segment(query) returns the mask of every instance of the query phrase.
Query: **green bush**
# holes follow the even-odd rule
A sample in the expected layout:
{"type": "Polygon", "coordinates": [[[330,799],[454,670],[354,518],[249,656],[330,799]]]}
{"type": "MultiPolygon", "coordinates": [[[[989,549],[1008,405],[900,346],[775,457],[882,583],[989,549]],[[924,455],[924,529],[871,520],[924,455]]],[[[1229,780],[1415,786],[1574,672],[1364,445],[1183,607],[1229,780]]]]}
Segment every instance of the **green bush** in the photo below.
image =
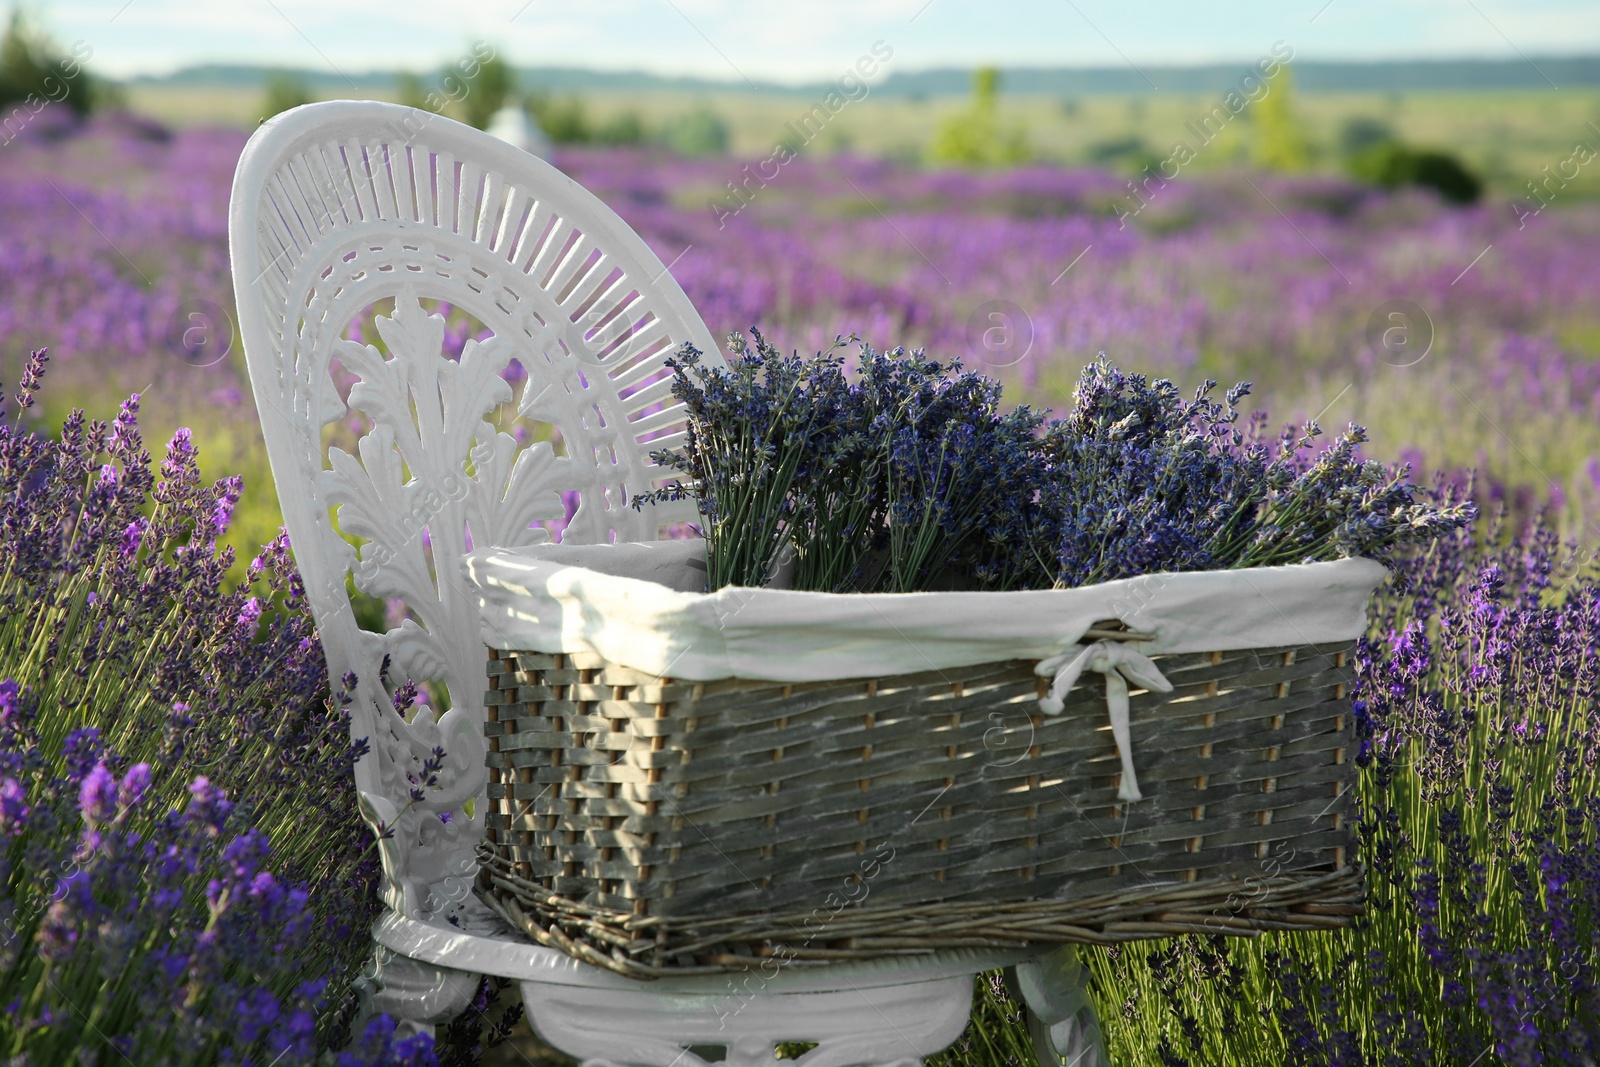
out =
{"type": "Polygon", "coordinates": [[[81,65],[91,51],[80,44],[73,47],[70,55],[64,54],[58,45],[28,23],[19,12],[14,12],[4,35],[0,40],[0,110],[9,110],[11,105],[33,101],[50,101],[64,104],[79,116],[87,115],[101,94],[81,65]]]}
{"type": "Polygon", "coordinates": [[[1339,137],[1339,146],[1343,155],[1352,156],[1375,145],[1398,140],[1390,125],[1380,120],[1365,116],[1357,116],[1347,119],[1341,126],[1339,137]]]}
{"type": "Polygon", "coordinates": [[[1415,149],[1395,141],[1387,141],[1372,145],[1350,157],[1347,168],[1355,177],[1391,189],[1411,185],[1433,189],[1446,201],[1457,204],[1471,204],[1482,194],[1482,182],[1455,157],[1443,151],[1415,149]]]}
{"type": "Polygon", "coordinates": [[[305,80],[297,74],[285,70],[268,75],[265,85],[265,95],[262,118],[270,118],[285,111],[313,102],[315,98],[305,80]]]}
{"type": "Polygon", "coordinates": [[[680,155],[693,156],[717,155],[727,152],[730,138],[727,124],[707,106],[701,105],[694,110],[669,122],[662,131],[662,141],[671,149],[680,155]]]}
{"type": "Polygon", "coordinates": [[[1149,147],[1142,137],[1132,136],[1098,141],[1088,146],[1086,150],[1087,159],[1102,163],[1131,158],[1144,158],[1151,154],[1149,147]]]}
{"type": "Polygon", "coordinates": [[[416,73],[407,71],[399,74],[396,79],[396,99],[399,104],[423,110],[432,110],[430,98],[430,93],[434,92],[416,73]]]}
{"type": "Polygon", "coordinates": [[[611,145],[637,145],[647,140],[647,132],[638,114],[632,111],[625,111],[617,115],[596,130],[595,140],[602,144],[611,145]]]}
{"type": "Polygon", "coordinates": [[[1087,159],[1097,164],[1118,166],[1136,175],[1147,170],[1157,170],[1164,161],[1160,154],[1151,149],[1144,139],[1138,136],[1098,141],[1088,146],[1085,152],[1087,159]]]}
{"type": "Polygon", "coordinates": [[[972,102],[969,108],[942,123],[935,133],[929,148],[929,158],[934,162],[980,167],[1012,165],[1026,160],[1032,156],[1024,127],[1019,124],[1002,124],[998,116],[999,71],[987,66],[974,72],[972,102]]]}
{"type": "Polygon", "coordinates": [[[529,96],[525,102],[525,107],[552,142],[558,144],[587,144],[597,139],[596,132],[590,124],[586,108],[581,98],[574,96],[558,98],[535,94],[529,96]]]}

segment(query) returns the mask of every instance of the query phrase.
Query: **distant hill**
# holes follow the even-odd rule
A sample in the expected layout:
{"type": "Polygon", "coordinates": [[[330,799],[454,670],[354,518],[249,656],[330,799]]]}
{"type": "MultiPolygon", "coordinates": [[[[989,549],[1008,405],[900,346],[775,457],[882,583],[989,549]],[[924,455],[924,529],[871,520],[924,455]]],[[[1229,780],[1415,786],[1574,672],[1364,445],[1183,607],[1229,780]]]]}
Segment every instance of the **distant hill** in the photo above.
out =
{"type": "MultiPolygon", "coordinates": [[[[1600,86],[1600,56],[1494,60],[1475,59],[1360,62],[1295,61],[1296,88],[1303,92],[1385,92],[1534,89],[1600,86]]],[[[1002,90],[1016,94],[1071,95],[1222,92],[1233,86],[1250,64],[1241,63],[1186,67],[1164,66],[1081,68],[1018,67],[1002,71],[1002,90]]],[[[711,92],[750,91],[750,86],[738,81],[561,67],[519,69],[517,82],[525,88],[557,92],[665,90],[711,92]]],[[[257,87],[275,70],[261,66],[215,64],[185,68],[165,76],[141,76],[127,80],[129,84],[149,85],[257,87]]],[[[949,68],[891,73],[874,93],[897,97],[966,95],[970,88],[971,70],[949,68]]],[[[378,92],[394,88],[398,72],[379,71],[342,75],[316,70],[292,70],[318,92],[333,92],[344,86],[378,92]]],[[[793,85],[757,82],[755,91],[761,94],[810,96],[826,90],[827,82],[793,85]]]]}
{"type": "MultiPolygon", "coordinates": [[[[1301,60],[1292,63],[1296,89],[1301,92],[1428,91],[1542,89],[1600,85],[1600,56],[1495,60],[1421,60],[1366,62],[1332,62],[1301,60]]],[[[1221,92],[1233,87],[1250,63],[1243,63],[1194,67],[1141,67],[1136,71],[1126,66],[1099,68],[1015,68],[1002,71],[1002,87],[1007,93],[1069,95],[1221,92]]],[[[971,72],[957,68],[893,73],[878,91],[893,95],[951,95],[969,92],[971,72]]]]}
{"type": "MultiPolygon", "coordinates": [[[[165,76],[142,75],[124,80],[129,85],[208,86],[251,88],[261,86],[270,75],[287,73],[304,80],[310,88],[323,93],[351,87],[368,90],[389,90],[395,88],[400,71],[380,71],[335,73],[325,70],[291,69],[250,65],[210,64],[183,68],[165,76]]],[[[681,89],[707,91],[749,90],[745,83],[699,78],[670,78],[643,72],[615,72],[576,68],[535,68],[518,70],[517,75],[518,86],[559,91],[664,89],[681,89]]],[[[771,84],[758,87],[760,91],[788,94],[797,91],[795,87],[771,84]]],[[[427,79],[433,75],[432,71],[412,71],[427,79]]]]}

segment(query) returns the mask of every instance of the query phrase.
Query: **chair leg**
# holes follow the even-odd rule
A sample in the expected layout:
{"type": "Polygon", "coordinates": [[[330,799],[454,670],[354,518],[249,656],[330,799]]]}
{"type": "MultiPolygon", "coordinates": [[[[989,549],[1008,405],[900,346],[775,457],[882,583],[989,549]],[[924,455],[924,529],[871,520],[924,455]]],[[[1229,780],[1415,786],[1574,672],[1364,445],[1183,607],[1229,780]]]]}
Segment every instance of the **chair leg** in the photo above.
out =
{"type": "Polygon", "coordinates": [[[1078,957],[1076,946],[1065,945],[1044,956],[1018,964],[1006,972],[1015,992],[1028,1007],[1029,1030],[1040,1067],[1109,1067],[1096,1012],[1088,996],[1087,973],[1078,957]]]}
{"type": "Polygon", "coordinates": [[[638,990],[590,989],[523,982],[523,1001],[530,1025],[544,1042],[580,1060],[584,1067],[749,1067],[920,1067],[923,1058],[954,1043],[966,1025],[971,1003],[972,976],[887,986],[862,985],[819,992],[785,992],[764,989],[759,981],[730,986],[727,994],[651,990],[646,982],[638,990]],[[814,1046],[794,1060],[776,1060],[775,1045],[794,1041],[814,1046]]]}
{"type": "Polygon", "coordinates": [[[358,1035],[370,1019],[384,1013],[396,1021],[396,1036],[402,1038],[425,1032],[432,1035],[435,1026],[449,1021],[468,1007],[479,986],[480,977],[470,972],[440,967],[397,954],[381,945],[375,945],[373,955],[357,984],[361,994],[361,1007],[353,1033],[358,1035]]]}

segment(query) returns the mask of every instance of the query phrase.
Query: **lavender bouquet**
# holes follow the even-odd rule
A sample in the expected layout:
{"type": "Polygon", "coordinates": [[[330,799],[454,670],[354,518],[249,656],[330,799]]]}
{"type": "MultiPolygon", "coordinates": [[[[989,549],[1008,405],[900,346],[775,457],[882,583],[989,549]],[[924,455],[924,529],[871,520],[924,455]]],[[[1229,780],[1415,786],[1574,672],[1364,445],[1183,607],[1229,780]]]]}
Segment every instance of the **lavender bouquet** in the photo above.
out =
{"type": "Polygon", "coordinates": [[[1313,422],[1285,430],[1274,450],[1262,440],[1267,415],[1258,412],[1241,430],[1239,402],[1249,394],[1250,383],[1236,384],[1219,404],[1210,398],[1218,383],[1208,379],[1187,402],[1171,382],[1121,372],[1102,358],[1083,369],[1069,416],[1048,426],[1042,445],[1048,468],[1041,486],[1040,525],[1056,551],[1053,585],[1077,586],[1148,572],[1255,567],[1363,556],[1384,560],[1399,545],[1430,540],[1467,524],[1477,514],[1470,501],[1436,507],[1410,479],[1409,465],[1390,467],[1358,456],[1366,431],[1354,423],[1318,455],[1310,452],[1322,430],[1313,422]]]}
{"type": "Polygon", "coordinates": [[[1216,401],[1209,380],[1187,401],[1171,382],[1126,374],[1102,359],[1084,368],[1070,413],[1054,422],[1024,406],[1002,412],[998,382],[914,352],[861,350],[854,380],[844,372],[843,340],[812,358],[785,356],[755,330],[755,346],[734,334],[727,370],[707,369],[689,345],[668,362],[690,423],[685,447],[653,457],[682,476],[634,503],[693,497],[703,515],[710,588],[764,585],[783,570],[792,588],[834,592],[1070,588],[1143,573],[1264,566],[1362,556],[1384,559],[1393,548],[1461,528],[1476,514],[1471,503],[1434,504],[1410,480],[1409,466],[1389,468],[1358,456],[1365,432],[1353,424],[1322,452],[1311,451],[1322,431],[1311,421],[1270,446],[1263,438],[1264,414],[1242,421],[1239,405],[1250,389],[1242,382],[1216,401]]]}
{"type": "Polygon", "coordinates": [[[754,349],[738,334],[728,340],[732,360],[727,371],[706,369],[691,345],[667,362],[675,373],[674,392],[689,411],[689,439],[683,452],[657,452],[653,458],[689,476],[633,501],[636,508],[651,500],[694,497],[705,520],[709,587],[766,584],[781,564],[792,567],[792,587],[826,591],[909,591],[951,581],[955,569],[990,564],[985,535],[995,515],[1028,486],[1033,435],[1041,419],[1023,408],[1002,417],[997,383],[898,349],[882,354],[863,346],[857,380],[848,380],[839,351],[845,339],[811,359],[783,355],[755,329],[754,349]]]}

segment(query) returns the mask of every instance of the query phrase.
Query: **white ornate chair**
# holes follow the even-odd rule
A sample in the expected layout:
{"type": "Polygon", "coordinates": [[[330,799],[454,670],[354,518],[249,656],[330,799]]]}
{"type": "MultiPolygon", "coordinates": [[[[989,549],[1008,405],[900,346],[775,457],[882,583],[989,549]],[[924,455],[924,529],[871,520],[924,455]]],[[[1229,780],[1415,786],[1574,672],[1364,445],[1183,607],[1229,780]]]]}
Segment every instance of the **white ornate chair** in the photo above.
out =
{"type": "Polygon", "coordinates": [[[360,679],[351,730],[372,745],[354,772],[364,818],[395,829],[382,847],[384,915],[378,923],[370,1010],[388,1012],[413,1031],[441,1023],[466,1007],[482,974],[519,981],[531,1026],[551,1044],[593,1065],[773,1064],[775,1041],[816,1042],[800,1065],[908,1064],[951,1043],[965,1026],[975,972],[1008,965],[1033,1014],[1033,1035],[1044,1062],[1103,1063],[1076,956],[1069,950],[962,951],[891,962],[640,983],[572,960],[506,929],[471,892],[487,794],[484,733],[485,654],[475,603],[456,564],[469,545],[535,545],[562,519],[569,542],[653,541],[675,514],[629,508],[630,497],[659,483],[648,453],[679,441],[683,423],[660,364],[685,340],[718,364],[717,346],[684,294],[644,242],[597,199],[552,166],[476,130],[427,112],[375,102],[327,102],[300,107],[266,122],[248,143],[236,171],[230,210],[232,269],[245,354],[284,516],[334,679],[353,671],[360,679]],[[359,627],[347,589],[350,582],[365,595],[405,602],[406,618],[382,635],[359,627]],[[394,677],[431,681],[442,715],[425,703],[404,715],[378,680],[386,656],[394,677]],[[446,302],[491,336],[445,352],[446,321],[433,302],[446,302]],[[437,784],[413,800],[411,780],[438,746],[447,754],[437,784]],[[490,420],[509,416],[555,428],[526,445],[490,420]],[[376,329],[384,349],[346,338],[353,321],[376,329]],[[360,438],[354,455],[329,442],[331,423],[360,438]]]}

